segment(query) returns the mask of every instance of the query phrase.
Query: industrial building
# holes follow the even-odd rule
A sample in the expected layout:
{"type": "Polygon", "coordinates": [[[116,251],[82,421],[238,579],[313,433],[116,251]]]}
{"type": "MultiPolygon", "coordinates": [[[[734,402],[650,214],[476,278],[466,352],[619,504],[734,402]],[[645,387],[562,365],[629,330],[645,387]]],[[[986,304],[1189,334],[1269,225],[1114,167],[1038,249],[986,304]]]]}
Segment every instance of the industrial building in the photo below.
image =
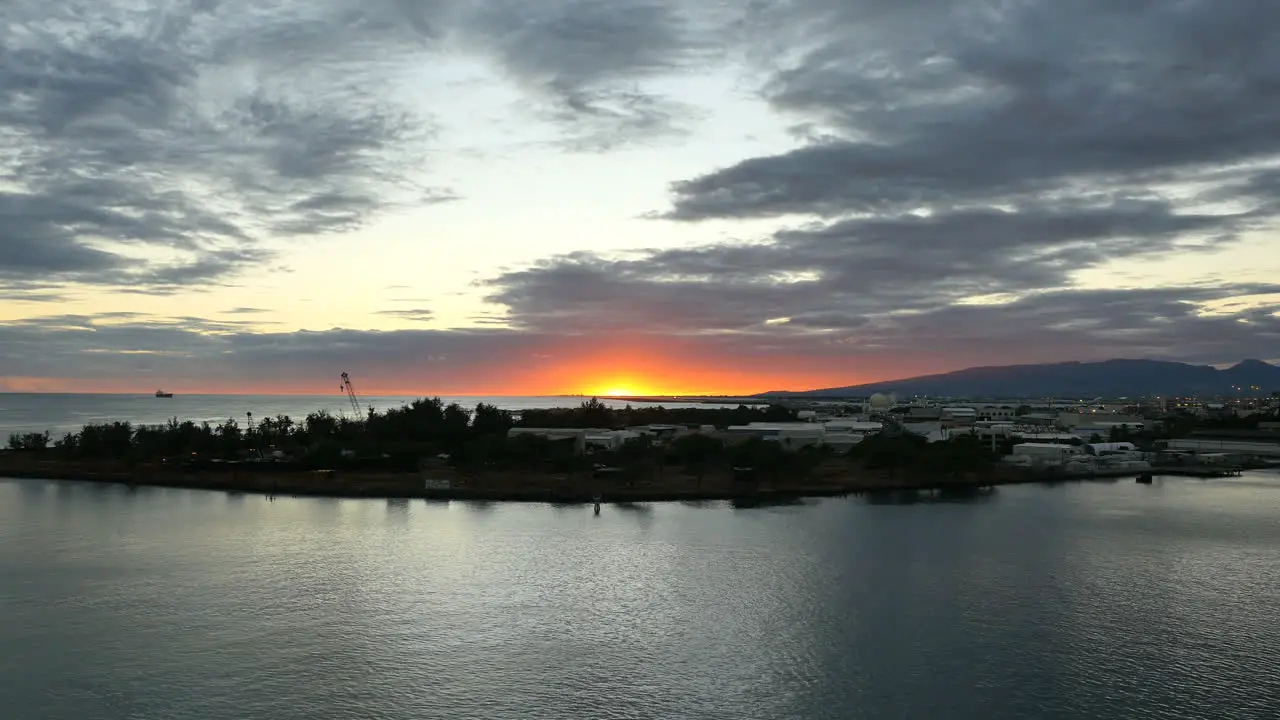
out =
{"type": "Polygon", "coordinates": [[[1239,440],[1195,439],[1172,439],[1165,442],[1167,449],[1201,454],[1210,453],[1222,453],[1239,457],[1251,457],[1272,459],[1280,457],[1280,442],[1255,442],[1239,440]]]}
{"type": "Polygon", "coordinates": [[[1083,450],[1077,446],[1053,443],[1034,443],[1028,442],[1014,445],[1012,449],[1012,460],[1021,464],[1044,464],[1063,465],[1069,460],[1084,454],[1083,450]]]}

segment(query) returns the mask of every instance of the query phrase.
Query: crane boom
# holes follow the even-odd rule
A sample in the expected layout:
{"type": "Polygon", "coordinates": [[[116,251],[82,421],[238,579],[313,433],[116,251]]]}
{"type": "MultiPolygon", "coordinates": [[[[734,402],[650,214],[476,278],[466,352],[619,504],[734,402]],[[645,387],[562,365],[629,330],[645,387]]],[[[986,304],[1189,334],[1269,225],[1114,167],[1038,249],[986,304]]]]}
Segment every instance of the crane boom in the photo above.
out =
{"type": "Polygon", "coordinates": [[[341,387],[345,392],[348,398],[357,419],[360,419],[363,414],[356,394],[347,372],[341,372],[342,383],[341,387]]]}

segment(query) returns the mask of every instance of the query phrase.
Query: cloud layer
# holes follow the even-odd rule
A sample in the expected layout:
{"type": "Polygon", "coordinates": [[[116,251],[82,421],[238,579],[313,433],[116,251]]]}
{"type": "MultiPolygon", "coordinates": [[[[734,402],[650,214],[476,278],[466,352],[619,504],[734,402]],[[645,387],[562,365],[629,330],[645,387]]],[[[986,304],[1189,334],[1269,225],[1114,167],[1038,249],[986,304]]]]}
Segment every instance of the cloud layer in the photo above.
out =
{"type": "MultiPolygon", "coordinates": [[[[834,338],[851,353],[883,347],[998,363],[1002,358],[1149,355],[1221,362],[1248,352],[1276,355],[1263,344],[1274,339],[1276,299],[1263,297],[1244,316],[1202,318],[1197,308],[1207,302],[1268,291],[1229,284],[1150,291],[1097,291],[1075,287],[1080,273],[1103,266],[1217,252],[1249,233],[1275,232],[1280,111],[1280,6],[1263,2],[1209,3],[902,2],[799,0],[747,9],[736,29],[765,100],[794,120],[802,145],[786,152],[753,158],[672,184],[673,205],[663,217],[676,222],[774,219],[791,227],[753,241],[612,256],[578,252],[495,278],[493,300],[511,307],[514,321],[540,331],[637,328],[670,333],[742,333],[765,345],[803,336],[812,353],[834,338]],[[1050,343],[1049,353],[1035,353],[1017,343],[1050,343]],[[973,304],[995,295],[1002,304],[973,304]]],[[[1280,247],[1259,261],[1280,268],[1280,247]]]]}
{"type": "Polygon", "coordinates": [[[789,113],[824,140],[778,155],[755,158],[675,185],[674,217],[685,219],[814,213],[823,215],[1020,201],[1099,189],[1131,194],[1155,185],[1203,180],[1223,167],[1276,162],[1280,141],[1272,130],[1280,116],[1280,7],[1264,0],[1114,3],[1100,0],[1073,3],[961,1],[801,0],[767,9],[760,32],[773,32],[794,43],[783,53],[764,59],[764,95],[778,111],[789,113]]]}
{"type": "Polygon", "coordinates": [[[412,182],[389,158],[423,135],[428,119],[415,117],[361,82],[361,61],[373,56],[371,47],[360,57],[327,56],[319,67],[289,67],[288,58],[317,51],[326,27],[338,33],[339,9],[319,2],[306,18],[254,11],[255,4],[198,0],[157,4],[131,2],[7,3],[0,10],[0,163],[6,187],[0,194],[0,213],[7,221],[0,237],[8,261],[0,269],[0,281],[34,277],[111,284],[166,291],[214,281],[269,258],[264,240],[347,229],[394,200],[413,194],[412,182]]]}
{"type": "Polygon", "coordinates": [[[659,131],[671,121],[675,106],[631,85],[680,66],[697,45],[674,6],[651,1],[604,3],[587,0],[531,4],[505,2],[459,3],[446,0],[329,0],[259,3],[246,0],[78,1],[52,4],[36,0],[16,0],[0,5],[0,246],[5,254],[0,283],[78,281],[169,291],[227,278],[240,269],[266,261],[283,240],[354,229],[386,210],[454,199],[452,191],[429,183],[429,158],[436,132],[433,113],[415,98],[417,82],[445,83],[429,69],[458,54],[480,57],[524,86],[566,130],[566,140],[659,131]]]}
{"type": "MultiPolygon", "coordinates": [[[[1280,317],[1271,309],[1229,306],[1208,314],[1199,306],[1234,294],[1221,288],[1171,288],[1156,290],[1056,291],[997,306],[956,305],[925,312],[874,317],[840,330],[818,333],[784,324],[760,327],[754,332],[684,334],[679,328],[639,334],[634,329],[571,333],[512,329],[288,332],[262,332],[241,321],[226,322],[122,315],[43,317],[0,326],[0,364],[4,389],[144,390],[154,385],[194,392],[323,392],[337,372],[352,369],[367,392],[440,394],[594,392],[611,383],[636,382],[677,392],[756,392],[775,387],[830,386],[934,372],[967,365],[1107,359],[1114,357],[1161,357],[1208,363],[1251,357],[1280,361],[1280,317]]],[[[1280,297],[1280,286],[1247,288],[1280,297]]]]}
{"type": "MultiPolygon", "coordinates": [[[[670,181],[670,207],[655,209],[654,234],[673,223],[753,221],[751,234],[717,244],[608,254],[581,251],[489,276],[478,290],[506,310],[507,328],[447,331],[263,333],[260,325],[181,318],[46,315],[0,326],[0,377],[141,378],[185,371],[215,377],[364,363],[385,376],[484,386],[524,358],[588,353],[605,341],[627,348],[640,337],[673,353],[762,368],[790,356],[796,372],[848,373],[850,381],[980,363],[1146,355],[1212,362],[1277,355],[1277,288],[1212,280],[1156,289],[1089,289],[1078,282],[1085,270],[1168,257],[1199,258],[1275,232],[1280,201],[1280,5],[1262,0],[1115,3],[1102,0],[803,0],[702,3],[689,0],[316,0],[8,1],[0,14],[0,299],[57,300],[59,288],[76,283],[171,294],[235,280],[245,269],[289,261],[289,248],[317,235],[348,232],[394,211],[458,198],[432,167],[449,142],[433,102],[468,92],[438,69],[458,61],[481,62],[521,94],[518,122],[551,121],[565,150],[607,152],[635,141],[687,134],[705,112],[678,83],[737,73],[738,87],[792,127],[793,145],[670,181]]],[[[380,313],[416,328],[442,315],[430,299],[421,307],[380,313]]],[[[1257,261],[1280,270],[1280,248],[1257,261]]]]}

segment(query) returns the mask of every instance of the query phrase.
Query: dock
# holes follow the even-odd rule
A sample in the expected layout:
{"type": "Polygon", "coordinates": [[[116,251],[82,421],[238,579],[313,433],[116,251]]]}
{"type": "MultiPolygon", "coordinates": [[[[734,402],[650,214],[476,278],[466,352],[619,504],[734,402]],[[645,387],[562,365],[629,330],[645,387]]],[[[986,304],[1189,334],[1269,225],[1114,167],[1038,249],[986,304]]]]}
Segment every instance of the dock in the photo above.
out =
{"type": "Polygon", "coordinates": [[[1076,473],[1062,473],[1041,479],[1071,479],[1076,480],[1131,477],[1136,476],[1172,476],[1189,477],[1205,479],[1236,477],[1242,476],[1242,469],[1233,466],[1179,465],[1153,466],[1144,470],[1100,468],[1076,473]]]}
{"type": "Polygon", "coordinates": [[[1241,477],[1243,472],[1240,468],[1232,467],[1200,466],[1157,466],[1148,471],[1155,475],[1178,476],[1204,478],[1241,477]]]}

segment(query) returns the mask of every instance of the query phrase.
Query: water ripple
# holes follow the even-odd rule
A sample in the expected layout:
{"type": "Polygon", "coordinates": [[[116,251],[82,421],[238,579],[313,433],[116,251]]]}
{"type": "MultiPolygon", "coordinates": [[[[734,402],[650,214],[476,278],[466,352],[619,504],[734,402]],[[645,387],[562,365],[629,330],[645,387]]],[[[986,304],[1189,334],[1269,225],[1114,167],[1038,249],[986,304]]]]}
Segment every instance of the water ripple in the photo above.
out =
{"type": "Polygon", "coordinates": [[[1279,624],[1280,476],[1253,476],[1223,483],[1167,482],[1157,490],[1129,484],[1003,488],[984,503],[877,505],[837,499],[776,510],[738,511],[715,504],[608,508],[598,517],[578,507],[237,498],[211,493],[0,481],[0,714],[7,720],[261,718],[640,719],[1077,718],[1081,717],[1272,718],[1280,702],[1279,624]]]}

